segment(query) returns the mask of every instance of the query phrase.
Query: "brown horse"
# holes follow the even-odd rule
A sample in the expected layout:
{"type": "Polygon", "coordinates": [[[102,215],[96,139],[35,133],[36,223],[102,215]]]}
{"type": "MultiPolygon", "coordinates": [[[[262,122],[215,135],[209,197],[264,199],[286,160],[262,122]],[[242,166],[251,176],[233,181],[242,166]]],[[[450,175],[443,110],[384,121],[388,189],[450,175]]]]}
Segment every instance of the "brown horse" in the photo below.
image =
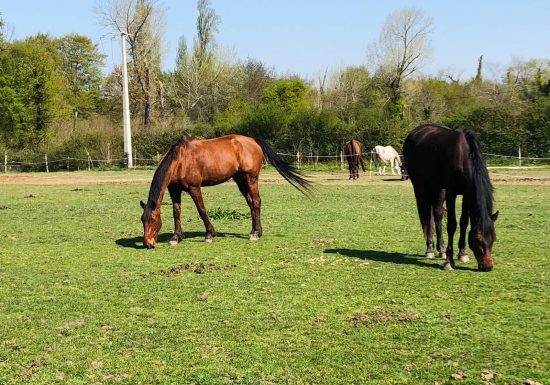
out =
{"type": "Polygon", "coordinates": [[[471,224],[468,242],[477,260],[479,271],[490,271],[493,267],[492,247],[496,238],[494,224],[498,216],[498,211],[492,215],[493,201],[493,189],[484,160],[479,143],[472,133],[466,130],[452,130],[446,127],[433,125],[423,125],[414,129],[406,138],[403,149],[407,171],[413,185],[419,215],[427,246],[426,256],[433,259],[432,221],[435,225],[437,240],[437,248],[441,257],[446,259],[444,268],[451,270],[455,267],[453,256],[453,238],[457,227],[455,205],[457,195],[463,195],[462,214],[460,219],[459,258],[467,261],[465,249],[465,235],[469,220],[471,224]],[[447,218],[448,246],[445,251],[442,233],[442,218],[444,213],[443,204],[446,200],[447,218]]]}
{"type": "Polygon", "coordinates": [[[356,180],[359,176],[359,171],[358,167],[359,163],[360,163],[364,172],[366,171],[365,164],[362,155],[361,142],[355,140],[351,140],[345,144],[344,149],[344,155],[347,159],[349,170],[349,179],[356,180]]]}
{"type": "Polygon", "coordinates": [[[208,217],[202,198],[201,186],[210,186],[222,183],[232,178],[236,182],[250,209],[252,220],[252,229],[249,240],[258,240],[262,234],[260,215],[261,201],[258,188],[258,180],[264,156],[287,181],[306,195],[312,185],[295,168],[280,158],[266,142],[260,139],[237,135],[229,135],[218,138],[206,140],[184,137],[177,141],[165,154],[153,176],[147,203],[140,202],[143,209],[142,219],[144,230],[143,242],[146,248],[154,247],[162,224],[161,217],[161,206],[165,190],[168,189],[173,205],[174,233],[170,241],[170,245],[176,245],[184,238],[181,223],[181,195],[183,190],[190,194],[204,223],[206,231],[205,241],[211,242],[215,234],[215,230],[208,217]]]}

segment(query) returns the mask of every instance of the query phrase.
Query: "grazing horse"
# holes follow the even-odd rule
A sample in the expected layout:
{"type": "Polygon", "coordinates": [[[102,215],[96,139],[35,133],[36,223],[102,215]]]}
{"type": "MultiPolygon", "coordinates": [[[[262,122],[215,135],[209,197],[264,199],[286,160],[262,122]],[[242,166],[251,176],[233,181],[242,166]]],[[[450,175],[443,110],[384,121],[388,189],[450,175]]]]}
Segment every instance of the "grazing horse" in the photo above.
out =
{"type": "Polygon", "coordinates": [[[147,203],[140,202],[144,211],[141,218],[144,229],[143,243],[146,248],[154,248],[161,226],[161,206],[165,190],[168,189],[173,205],[174,233],[170,241],[170,245],[176,245],[184,238],[181,223],[181,197],[182,191],[189,193],[195,204],[199,214],[204,223],[206,231],[205,242],[211,242],[215,234],[215,230],[208,217],[202,198],[201,187],[220,184],[232,178],[236,182],[250,209],[252,221],[252,228],[249,239],[258,240],[262,234],[262,228],[260,220],[260,211],[261,201],[258,188],[258,180],[264,156],[290,184],[307,195],[312,184],[307,180],[292,166],[279,157],[265,140],[238,135],[228,135],[219,138],[204,140],[186,137],[179,139],[164,155],[152,179],[147,203]]]}
{"type": "Polygon", "coordinates": [[[439,256],[446,259],[444,269],[452,270],[455,266],[453,258],[453,238],[457,227],[455,205],[457,195],[463,195],[462,210],[460,221],[459,258],[465,261],[465,235],[469,220],[471,227],[468,236],[468,243],[477,260],[479,271],[490,271],[493,267],[492,247],[496,237],[494,223],[498,216],[498,211],[492,215],[493,203],[493,189],[478,140],[467,130],[452,130],[446,127],[433,125],[423,125],[414,129],[406,138],[403,149],[408,173],[414,188],[418,212],[427,245],[426,257],[433,259],[432,222],[435,226],[439,256]],[[445,251],[442,234],[443,202],[446,201],[448,245],[445,251]]]}
{"type": "Polygon", "coordinates": [[[391,146],[375,146],[373,150],[373,159],[376,166],[378,175],[385,175],[385,167],[389,163],[391,170],[393,176],[396,172],[399,176],[401,174],[400,170],[401,162],[400,157],[397,151],[391,146]]]}
{"type": "Polygon", "coordinates": [[[345,144],[344,149],[344,155],[347,159],[349,170],[349,179],[356,180],[359,176],[359,171],[358,167],[359,163],[360,163],[363,170],[365,173],[366,169],[365,164],[362,155],[361,142],[355,140],[351,140],[345,144]]]}

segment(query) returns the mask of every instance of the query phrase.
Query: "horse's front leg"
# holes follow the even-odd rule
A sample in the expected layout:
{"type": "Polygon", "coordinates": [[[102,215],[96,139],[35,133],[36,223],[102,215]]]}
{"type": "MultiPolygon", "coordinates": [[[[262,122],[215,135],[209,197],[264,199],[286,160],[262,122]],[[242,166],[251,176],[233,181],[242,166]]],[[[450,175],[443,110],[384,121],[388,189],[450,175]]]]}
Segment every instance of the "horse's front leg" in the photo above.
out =
{"type": "Polygon", "coordinates": [[[446,201],[447,213],[447,225],[448,243],[446,251],[446,260],[444,265],[444,269],[448,270],[452,270],[455,268],[455,264],[453,256],[454,235],[457,227],[456,216],[456,211],[455,207],[456,201],[456,194],[447,191],[446,201]]]}
{"type": "Polygon", "coordinates": [[[183,233],[181,222],[181,200],[182,190],[177,186],[173,185],[169,185],[168,188],[169,192],[172,202],[173,207],[174,229],[174,233],[169,242],[173,246],[177,245],[184,238],[183,233]]]}
{"type": "Polygon", "coordinates": [[[205,226],[206,234],[205,238],[205,242],[212,242],[215,235],[215,231],[213,226],[208,217],[204,204],[200,187],[190,187],[189,192],[196,206],[198,212],[205,226]]]}
{"type": "Polygon", "coordinates": [[[465,263],[469,262],[469,258],[466,249],[466,232],[469,221],[468,203],[466,193],[463,198],[463,202],[462,207],[460,221],[460,232],[458,245],[459,247],[458,257],[461,262],[465,263]]]}

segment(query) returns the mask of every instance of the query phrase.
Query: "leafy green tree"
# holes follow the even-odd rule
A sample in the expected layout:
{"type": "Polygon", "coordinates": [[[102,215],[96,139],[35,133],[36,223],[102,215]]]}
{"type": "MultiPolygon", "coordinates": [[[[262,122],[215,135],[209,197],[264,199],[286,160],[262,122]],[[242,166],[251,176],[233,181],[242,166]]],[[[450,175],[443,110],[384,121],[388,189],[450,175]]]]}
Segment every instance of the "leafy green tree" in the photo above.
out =
{"type": "Polygon", "coordinates": [[[62,65],[59,69],[63,74],[68,84],[68,93],[67,98],[73,110],[84,117],[88,116],[92,113],[97,111],[99,102],[101,96],[100,89],[102,78],[101,68],[103,64],[104,55],[100,54],[96,45],[86,36],[74,34],[69,34],[58,39],[57,44],[62,60],[62,65]]]}
{"type": "Polygon", "coordinates": [[[12,146],[21,147],[27,145],[36,146],[43,143],[46,138],[49,123],[57,116],[61,115],[64,105],[60,92],[61,82],[56,70],[55,50],[51,50],[49,46],[51,41],[46,35],[38,35],[23,41],[15,41],[0,52],[0,66],[3,70],[0,76],[0,97],[2,101],[0,109],[0,126],[3,130],[2,135],[12,146]]]}
{"type": "Polygon", "coordinates": [[[281,79],[274,82],[265,89],[261,104],[264,104],[277,106],[288,113],[294,113],[302,109],[305,109],[308,105],[307,95],[308,89],[307,85],[302,80],[297,77],[292,77],[285,79],[281,79]]]}

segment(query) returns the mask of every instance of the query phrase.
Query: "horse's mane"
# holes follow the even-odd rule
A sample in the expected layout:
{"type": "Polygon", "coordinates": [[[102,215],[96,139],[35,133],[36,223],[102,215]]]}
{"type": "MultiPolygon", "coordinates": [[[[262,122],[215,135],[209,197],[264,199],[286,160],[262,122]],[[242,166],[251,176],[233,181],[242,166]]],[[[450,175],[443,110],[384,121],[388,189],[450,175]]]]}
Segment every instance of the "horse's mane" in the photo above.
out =
{"type": "Polygon", "coordinates": [[[470,158],[472,165],[472,179],[474,187],[473,195],[475,208],[479,213],[480,226],[484,234],[494,232],[494,226],[490,216],[493,211],[493,187],[489,177],[480,145],[473,133],[463,128],[463,132],[470,148],[470,158]]]}
{"type": "Polygon", "coordinates": [[[182,146],[188,143],[191,138],[189,137],[181,137],[177,142],[172,145],[165,154],[162,159],[154,174],[151,184],[148,199],[148,205],[150,206],[155,204],[158,200],[163,188],[163,184],[165,177],[170,165],[175,158],[177,154],[177,150],[182,146]]]}

